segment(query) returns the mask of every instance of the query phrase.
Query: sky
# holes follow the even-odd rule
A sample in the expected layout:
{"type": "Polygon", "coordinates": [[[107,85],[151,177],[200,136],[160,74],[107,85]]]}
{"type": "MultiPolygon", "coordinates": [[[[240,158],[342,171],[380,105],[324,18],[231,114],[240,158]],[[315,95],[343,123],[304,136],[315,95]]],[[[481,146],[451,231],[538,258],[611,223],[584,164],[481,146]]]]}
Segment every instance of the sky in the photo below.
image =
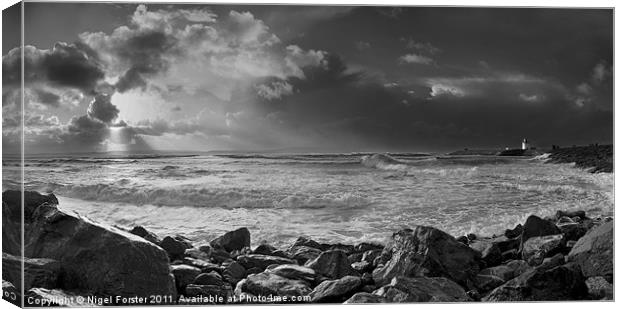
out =
{"type": "MultiPolygon", "coordinates": [[[[460,149],[518,147],[524,137],[538,147],[613,142],[613,12],[608,9],[529,9],[505,8],[292,6],[83,3],[26,3],[24,16],[25,148],[28,153],[116,151],[142,152],[159,151],[301,151],[324,152],[378,151],[447,151],[460,149]]],[[[18,36],[3,34],[2,86],[3,148],[6,153],[19,149],[20,107],[20,56],[18,36]]]]}

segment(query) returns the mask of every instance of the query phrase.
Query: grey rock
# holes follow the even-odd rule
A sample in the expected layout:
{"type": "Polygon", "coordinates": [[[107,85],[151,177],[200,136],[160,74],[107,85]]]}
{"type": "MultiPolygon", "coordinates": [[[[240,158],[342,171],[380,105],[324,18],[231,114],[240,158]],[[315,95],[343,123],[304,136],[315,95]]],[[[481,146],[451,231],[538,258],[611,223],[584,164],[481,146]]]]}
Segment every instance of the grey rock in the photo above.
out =
{"type": "Polygon", "coordinates": [[[382,260],[386,255],[389,259],[385,265],[376,268],[373,272],[373,279],[380,285],[390,281],[396,276],[415,277],[425,276],[430,277],[446,277],[464,286],[473,286],[473,279],[480,269],[481,254],[456,240],[448,234],[432,227],[417,226],[412,230],[406,229],[393,234],[392,241],[384,250],[382,254],[382,260]]]}
{"type": "Polygon", "coordinates": [[[602,223],[604,224],[590,230],[585,236],[578,240],[568,255],[568,261],[574,262],[580,266],[584,276],[589,277],[602,276],[606,278],[613,277],[613,222],[602,223]]]}
{"type": "Polygon", "coordinates": [[[226,233],[210,242],[211,247],[215,249],[221,248],[229,252],[236,250],[240,250],[246,247],[250,247],[251,239],[249,230],[244,227],[239,229],[226,233]]]}
{"type": "Polygon", "coordinates": [[[342,302],[352,296],[361,286],[361,280],[359,277],[351,276],[346,276],[336,280],[328,280],[323,282],[313,289],[313,291],[309,294],[313,302],[342,302]]]}
{"type": "Polygon", "coordinates": [[[305,266],[314,270],[318,274],[323,275],[331,279],[338,279],[348,275],[355,276],[359,276],[359,273],[353,269],[349,263],[346,253],[341,250],[330,250],[321,253],[316,259],[307,262],[305,266]]]}
{"type": "Polygon", "coordinates": [[[258,268],[262,271],[270,265],[279,264],[277,265],[284,264],[297,264],[294,260],[289,259],[280,257],[266,255],[254,254],[250,254],[246,255],[242,255],[237,257],[237,262],[239,262],[245,269],[258,268]]]}
{"type": "Polygon", "coordinates": [[[389,285],[384,286],[377,290],[373,294],[386,298],[388,302],[400,303],[405,302],[457,302],[472,301],[463,288],[454,282],[446,278],[440,277],[421,277],[413,278],[397,276],[393,278],[389,285]]]}

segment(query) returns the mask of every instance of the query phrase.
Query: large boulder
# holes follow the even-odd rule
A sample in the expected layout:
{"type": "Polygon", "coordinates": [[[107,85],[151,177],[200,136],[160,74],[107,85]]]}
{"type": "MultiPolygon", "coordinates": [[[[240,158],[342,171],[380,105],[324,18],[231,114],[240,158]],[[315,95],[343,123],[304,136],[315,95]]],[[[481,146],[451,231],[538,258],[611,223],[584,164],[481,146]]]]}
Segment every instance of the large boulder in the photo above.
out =
{"type": "Polygon", "coordinates": [[[331,279],[338,279],[348,275],[353,276],[359,276],[359,273],[352,268],[345,252],[341,250],[330,250],[321,253],[316,259],[307,262],[305,266],[314,270],[318,274],[322,275],[331,279]]]}
{"type": "Polygon", "coordinates": [[[613,239],[614,234],[613,220],[592,229],[576,243],[568,255],[568,261],[571,261],[579,265],[584,276],[587,277],[601,276],[609,279],[613,278],[613,239]]]}
{"type": "Polygon", "coordinates": [[[534,237],[551,235],[560,234],[561,232],[557,226],[552,222],[543,219],[534,215],[532,215],[527,218],[525,223],[523,227],[523,231],[521,235],[521,244],[525,243],[529,238],[534,237]]]}
{"type": "Polygon", "coordinates": [[[264,295],[285,296],[307,296],[312,290],[306,281],[290,279],[271,273],[262,272],[262,273],[254,274],[250,275],[245,279],[245,283],[241,286],[241,291],[254,295],[264,295]]]}
{"type": "Polygon", "coordinates": [[[234,286],[242,279],[246,277],[246,269],[242,265],[235,261],[231,261],[223,264],[224,269],[222,273],[223,278],[234,286]]]}
{"type": "Polygon", "coordinates": [[[496,243],[490,241],[480,240],[475,240],[468,244],[473,249],[477,251],[481,254],[481,259],[486,263],[484,264],[488,267],[499,265],[502,261],[502,252],[496,243]]]}
{"type": "Polygon", "coordinates": [[[313,291],[309,294],[312,302],[342,302],[352,296],[359,289],[362,284],[360,277],[350,276],[346,276],[336,280],[328,280],[324,281],[313,289],[313,291]]]}
{"type": "MultiPolygon", "coordinates": [[[[55,288],[58,284],[60,272],[60,263],[56,260],[44,258],[23,258],[23,266],[24,290],[28,290],[32,287],[51,288],[55,288]]],[[[22,281],[22,258],[4,253],[2,253],[2,259],[3,279],[7,280],[17,286],[20,286],[22,281]]]]}
{"type": "MultiPolygon", "coordinates": [[[[37,197],[33,199],[47,201],[37,207],[28,218],[23,218],[27,223],[24,230],[25,244],[24,252],[26,257],[35,258],[46,258],[56,260],[61,264],[61,272],[57,288],[69,290],[75,289],[97,294],[129,296],[176,295],[174,278],[169,271],[169,261],[165,251],[140,237],[109,226],[100,224],[74,214],[69,214],[59,210],[56,205],[50,204],[48,198],[37,197]]],[[[25,196],[35,196],[39,193],[29,193],[25,196]]],[[[30,205],[31,201],[27,199],[25,204],[30,205]]]]}
{"type": "Polygon", "coordinates": [[[185,242],[179,239],[170,236],[166,236],[158,245],[165,250],[169,256],[170,260],[182,259],[186,250],[191,247],[185,242]]]}
{"type": "Polygon", "coordinates": [[[297,264],[294,260],[289,259],[280,257],[266,255],[256,254],[250,254],[246,255],[242,255],[237,257],[237,262],[243,266],[247,270],[254,268],[259,268],[261,271],[266,269],[268,266],[276,264],[280,265],[281,264],[297,264]]]}
{"type": "Polygon", "coordinates": [[[492,291],[482,299],[485,301],[554,301],[579,300],[584,299],[587,295],[587,289],[582,275],[578,265],[572,263],[549,268],[541,266],[526,272],[492,291]]]}
{"type": "Polygon", "coordinates": [[[522,256],[523,260],[527,261],[530,265],[535,266],[541,264],[546,257],[552,256],[563,251],[565,249],[566,241],[563,234],[558,234],[556,235],[539,236],[528,238],[523,245],[522,252],[522,256]]]}
{"type": "Polygon", "coordinates": [[[377,290],[373,294],[386,298],[389,303],[393,302],[397,303],[406,302],[457,302],[472,301],[463,288],[454,282],[446,278],[440,277],[431,277],[433,278],[423,277],[413,278],[397,276],[392,279],[389,285],[384,286],[377,290]]]}
{"type": "Polygon", "coordinates": [[[384,250],[381,257],[382,260],[387,260],[384,265],[377,267],[373,272],[373,279],[380,285],[385,284],[397,276],[414,277],[446,277],[466,287],[474,287],[473,280],[480,269],[480,253],[460,242],[448,234],[432,227],[422,226],[416,226],[413,230],[405,229],[393,234],[391,243],[384,250]]]}
{"type": "Polygon", "coordinates": [[[300,264],[305,264],[307,261],[316,259],[322,252],[321,250],[316,248],[305,246],[295,246],[288,250],[289,255],[294,259],[300,264]]]}
{"type": "Polygon", "coordinates": [[[223,249],[229,252],[236,250],[240,250],[246,247],[250,247],[251,239],[249,230],[244,227],[242,228],[228,232],[221,236],[215,239],[210,242],[211,247],[218,249],[223,249]]]}

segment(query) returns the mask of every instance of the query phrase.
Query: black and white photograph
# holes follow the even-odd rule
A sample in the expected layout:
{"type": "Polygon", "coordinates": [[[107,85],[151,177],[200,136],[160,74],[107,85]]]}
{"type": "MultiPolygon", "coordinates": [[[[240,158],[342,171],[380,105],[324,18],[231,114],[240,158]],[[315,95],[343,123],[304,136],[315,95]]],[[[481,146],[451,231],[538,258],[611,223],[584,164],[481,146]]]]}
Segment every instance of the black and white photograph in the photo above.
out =
{"type": "Polygon", "coordinates": [[[437,5],[311,3],[109,2],[85,1],[22,1],[2,10],[2,299],[20,307],[75,306],[159,306],[349,304],[614,301],[614,7],[545,7],[437,5]]]}

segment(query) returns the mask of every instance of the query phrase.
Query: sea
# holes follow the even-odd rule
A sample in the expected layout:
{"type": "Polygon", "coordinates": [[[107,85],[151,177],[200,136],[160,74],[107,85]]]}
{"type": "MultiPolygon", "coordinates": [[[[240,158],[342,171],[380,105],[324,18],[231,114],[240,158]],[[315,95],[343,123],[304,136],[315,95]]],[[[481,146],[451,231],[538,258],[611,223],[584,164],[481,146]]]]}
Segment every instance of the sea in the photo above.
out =
{"type": "MultiPolygon", "coordinates": [[[[141,225],[161,237],[182,235],[198,243],[207,242],[228,231],[242,227],[250,229],[253,246],[265,242],[281,247],[289,245],[298,237],[303,235],[322,242],[358,243],[365,241],[386,241],[396,230],[417,225],[434,226],[456,237],[470,233],[485,236],[499,234],[525,220],[529,215],[548,216],[559,210],[585,210],[591,216],[613,216],[613,173],[592,174],[571,164],[546,164],[545,155],[538,157],[454,156],[422,153],[401,153],[379,154],[353,153],[329,154],[319,153],[301,154],[203,153],[199,154],[137,154],[39,155],[25,158],[24,185],[26,189],[54,193],[58,198],[60,208],[105,224],[126,228],[141,225]]],[[[5,156],[3,160],[3,190],[20,188],[20,158],[5,156]]]]}

